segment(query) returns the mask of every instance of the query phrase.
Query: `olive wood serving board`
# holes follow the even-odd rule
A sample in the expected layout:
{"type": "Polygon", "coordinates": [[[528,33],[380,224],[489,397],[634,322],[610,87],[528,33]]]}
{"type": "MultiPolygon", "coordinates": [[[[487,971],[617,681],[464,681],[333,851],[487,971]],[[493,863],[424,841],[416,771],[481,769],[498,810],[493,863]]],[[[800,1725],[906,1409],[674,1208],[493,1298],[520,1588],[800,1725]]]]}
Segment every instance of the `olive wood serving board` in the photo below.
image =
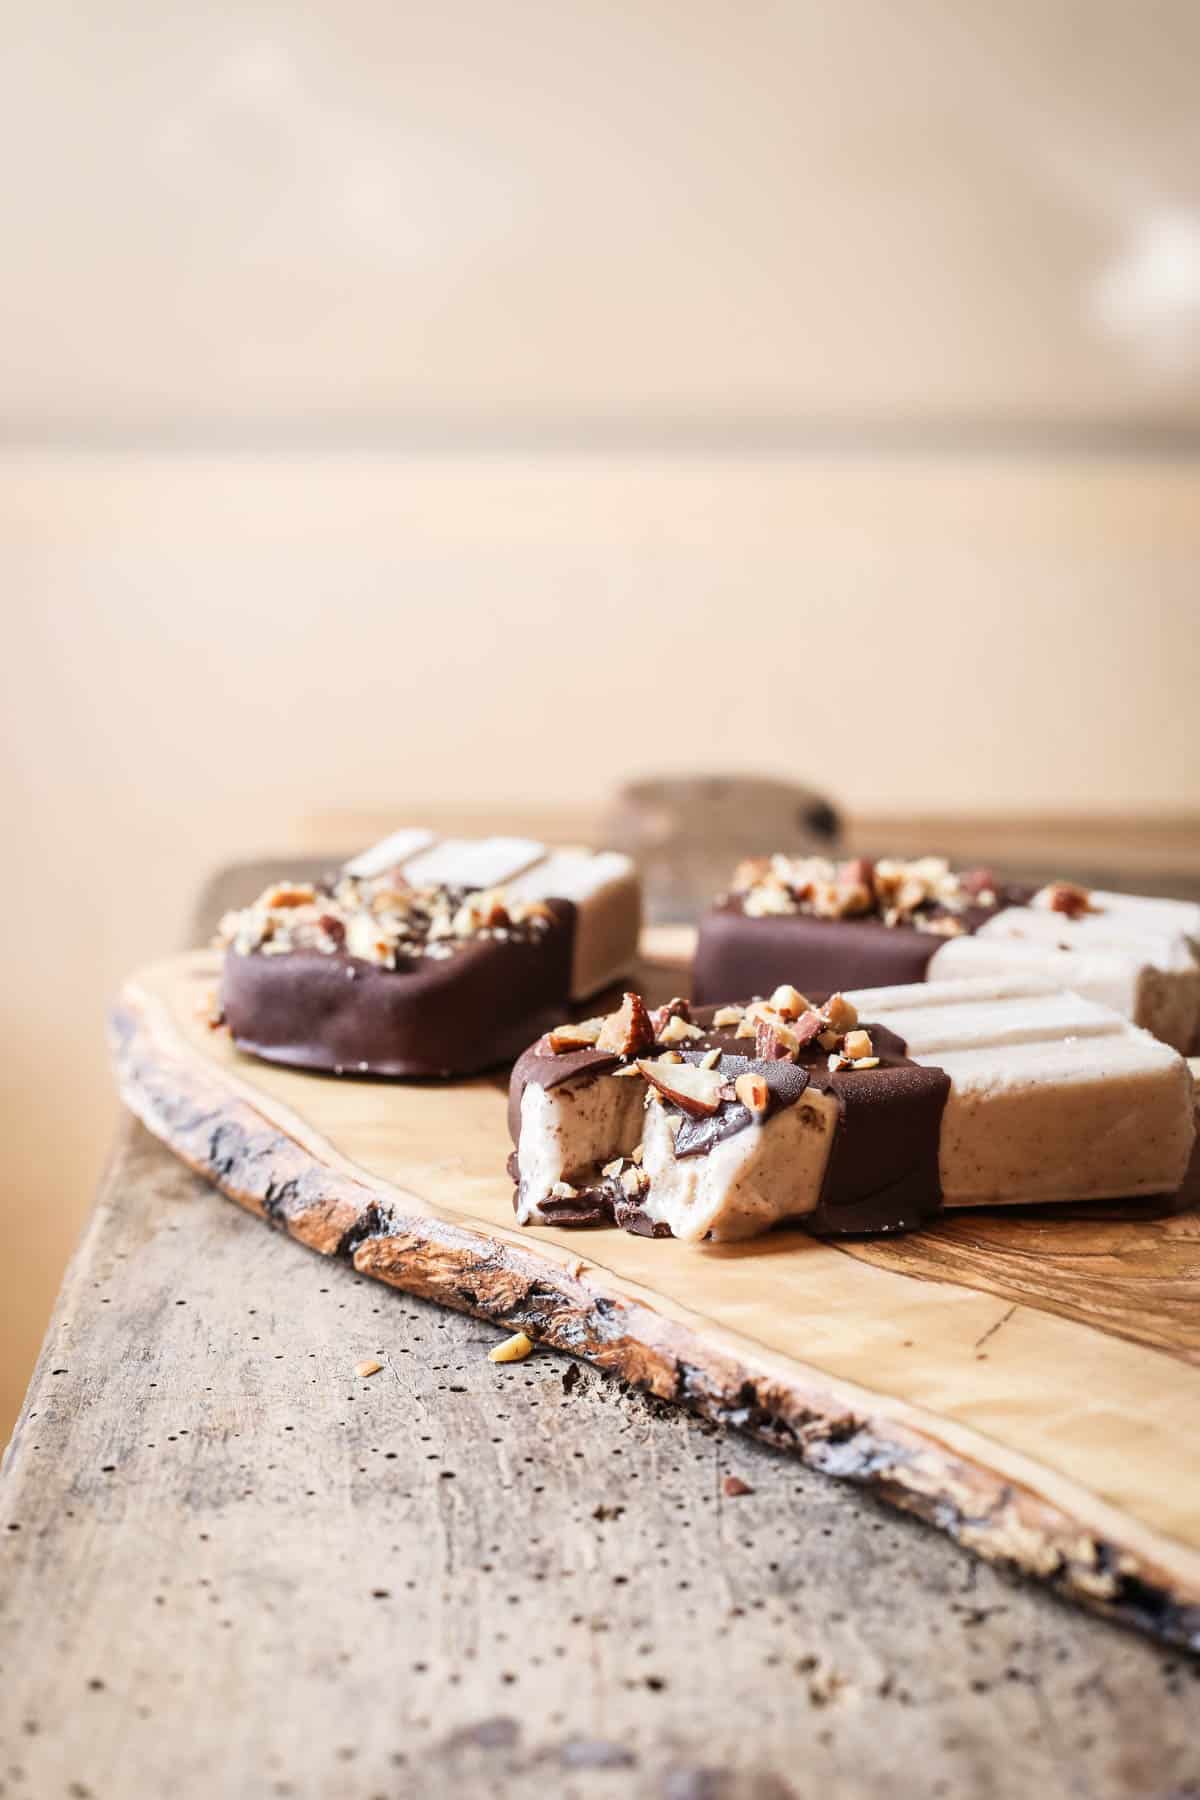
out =
{"type": "MultiPolygon", "coordinates": [[[[907,1239],[827,1243],[788,1229],[745,1244],[693,1246],[606,1230],[520,1229],[513,1220],[503,1077],[405,1084],[305,1075],[244,1058],[205,1018],[219,959],[205,950],[159,962],[129,981],[112,1013],[110,1038],[123,1099],[154,1133],[226,1195],[318,1253],[348,1258],[360,1273],[514,1327],[718,1421],[750,1432],[929,1521],[975,1553],[1006,1564],[1107,1615],[1200,1652],[1200,1216],[1050,1216],[1021,1210],[962,1215],[907,1239]]],[[[648,934],[646,986],[669,991],[687,940],[666,930],[648,934]]]]}

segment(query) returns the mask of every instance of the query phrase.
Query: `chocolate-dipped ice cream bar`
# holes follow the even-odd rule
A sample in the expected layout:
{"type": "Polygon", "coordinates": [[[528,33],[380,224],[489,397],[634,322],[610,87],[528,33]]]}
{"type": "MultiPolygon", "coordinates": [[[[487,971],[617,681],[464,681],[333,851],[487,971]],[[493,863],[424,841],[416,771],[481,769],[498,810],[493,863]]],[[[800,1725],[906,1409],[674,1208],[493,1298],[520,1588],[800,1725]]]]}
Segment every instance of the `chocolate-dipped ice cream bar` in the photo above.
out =
{"type": "Polygon", "coordinates": [[[788,985],[759,1002],[692,1009],[680,1000],[652,1015],[632,993],[617,1013],[548,1032],[516,1062],[509,1091],[516,1212],[524,1224],[615,1223],[635,1232],[693,1240],[749,1238],[786,1218],[821,1233],[889,1232],[917,1227],[947,1208],[1176,1196],[1185,1180],[1195,1136],[1193,1079],[1182,1057],[1109,1009],[1042,983],[1011,979],[939,982],[855,991],[816,1005],[788,985]]]}
{"type": "Polygon", "coordinates": [[[536,1034],[633,968],[640,918],[639,884],[628,857],[580,849],[554,850],[523,838],[438,839],[425,830],[396,832],[321,884],[276,882],[247,909],[226,916],[219,936],[226,949],[220,998],[223,1015],[238,1047],[268,1060],[316,1070],[388,1076],[470,1074],[511,1058],[536,1034]]]}
{"type": "Polygon", "coordinates": [[[1200,905],[1086,889],[1062,880],[1039,888],[1002,883],[987,869],[954,872],[943,859],[830,862],[775,855],[740,864],[730,892],[720,898],[701,922],[693,982],[694,997],[703,1002],[732,993],[766,993],[783,980],[819,992],[837,985],[886,985],[973,977],[1028,977],[1050,981],[1113,1009],[1184,1053],[1200,1046],[1200,905]]]}

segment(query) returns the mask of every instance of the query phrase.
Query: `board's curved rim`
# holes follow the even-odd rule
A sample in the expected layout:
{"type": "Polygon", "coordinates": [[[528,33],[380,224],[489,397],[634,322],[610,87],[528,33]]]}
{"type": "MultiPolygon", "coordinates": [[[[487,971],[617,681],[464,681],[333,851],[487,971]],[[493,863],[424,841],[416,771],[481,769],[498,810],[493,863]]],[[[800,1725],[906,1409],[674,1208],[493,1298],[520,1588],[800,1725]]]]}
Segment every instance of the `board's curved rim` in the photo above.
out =
{"type": "Polygon", "coordinates": [[[902,1401],[872,1409],[870,1396],[797,1361],[797,1378],[785,1381],[769,1356],[756,1360],[752,1345],[716,1351],[680,1321],[655,1310],[646,1298],[607,1290],[599,1273],[429,1212],[383,1179],[350,1168],[330,1145],[327,1163],[316,1152],[326,1141],[309,1128],[303,1143],[214,1063],[195,1058],[160,1006],[135,975],[109,1013],[109,1038],[121,1096],[128,1108],[186,1164],[237,1203],[320,1254],[344,1257],[362,1274],[526,1332],[536,1339],[584,1358],[660,1399],[673,1401],[800,1456],[807,1465],[867,1488],[884,1501],[924,1519],[976,1554],[1011,1567],[1096,1612],[1200,1653],[1200,1588],[1191,1553],[1141,1525],[1130,1535],[1086,1515],[1109,1511],[1080,1489],[1074,1512],[999,1468],[979,1456],[950,1445],[920,1422],[902,1401]]]}

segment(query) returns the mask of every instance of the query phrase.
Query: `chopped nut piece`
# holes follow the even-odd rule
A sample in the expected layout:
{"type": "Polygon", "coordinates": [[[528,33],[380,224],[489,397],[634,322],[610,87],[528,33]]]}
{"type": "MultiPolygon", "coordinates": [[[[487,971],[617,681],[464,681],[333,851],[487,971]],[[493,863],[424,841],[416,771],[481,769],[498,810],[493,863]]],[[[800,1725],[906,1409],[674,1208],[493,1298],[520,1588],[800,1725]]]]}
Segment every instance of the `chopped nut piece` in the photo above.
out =
{"type": "Polygon", "coordinates": [[[724,1006],[716,1010],[713,1019],[713,1028],[720,1029],[740,1025],[744,1017],[743,1009],[738,1006],[724,1006]]]}
{"type": "Polygon", "coordinates": [[[865,858],[855,858],[847,861],[841,865],[838,875],[839,881],[848,886],[862,886],[873,891],[875,870],[872,860],[865,858]]]}
{"type": "Polygon", "coordinates": [[[880,1066],[880,1059],[876,1056],[870,1055],[853,1059],[852,1066],[856,1069],[868,1069],[875,1068],[880,1066]]]}
{"type": "Polygon", "coordinates": [[[743,902],[743,911],[747,916],[756,917],[795,914],[799,909],[797,903],[785,886],[767,883],[750,889],[743,902]]]}
{"type": "Polygon", "coordinates": [[[551,1197],[558,1199],[573,1199],[578,1197],[578,1190],[573,1186],[565,1181],[560,1180],[554,1184],[550,1191],[551,1197]]]}
{"type": "Polygon", "coordinates": [[[518,1332],[494,1346],[488,1353],[488,1360],[501,1364],[523,1360],[528,1357],[534,1347],[532,1340],[522,1330],[518,1332]]]}
{"type": "Polygon", "coordinates": [[[377,917],[392,912],[403,912],[407,910],[409,902],[409,893],[392,888],[382,887],[372,893],[368,902],[368,909],[377,917]]]}
{"type": "Polygon", "coordinates": [[[624,1159],[619,1156],[602,1166],[601,1173],[605,1178],[610,1179],[618,1177],[622,1170],[624,1159]]]}
{"type": "Polygon", "coordinates": [[[816,1010],[810,1010],[803,1013],[795,1022],[791,1028],[801,1049],[821,1035],[824,1024],[822,1016],[816,1010]]]}
{"type": "Polygon", "coordinates": [[[830,1051],[837,1048],[841,1040],[841,1034],[834,1029],[825,1029],[818,1034],[816,1041],[821,1048],[830,1051]]]}
{"type": "Polygon", "coordinates": [[[730,1473],[723,1478],[723,1492],[726,1497],[738,1497],[753,1494],[754,1489],[739,1477],[730,1473]]]}
{"type": "Polygon", "coordinates": [[[319,929],[335,948],[339,948],[345,943],[346,935],[346,924],[334,914],[326,912],[320,915],[317,922],[319,929]]]}
{"type": "Polygon", "coordinates": [[[855,1060],[873,1055],[874,1047],[869,1033],[861,1028],[847,1032],[843,1045],[844,1053],[851,1058],[855,1060]]]}
{"type": "Polygon", "coordinates": [[[503,889],[492,889],[483,892],[476,896],[476,908],[485,927],[494,928],[507,926],[510,922],[510,916],[503,889]]]}
{"type": "Polygon", "coordinates": [[[389,966],[393,960],[394,948],[380,924],[368,913],[362,912],[354,915],[348,923],[346,938],[346,948],[350,955],[381,966],[389,966]]]}
{"type": "Polygon", "coordinates": [[[312,903],[316,897],[316,889],[310,884],[280,882],[269,888],[264,892],[257,904],[267,909],[288,909],[312,903]]]}
{"type": "Polygon", "coordinates": [[[718,1071],[681,1062],[665,1066],[666,1057],[653,1061],[642,1061],[637,1065],[654,1090],[692,1116],[698,1117],[709,1116],[717,1112],[724,1083],[718,1071]]]}
{"type": "Polygon", "coordinates": [[[620,1179],[622,1188],[627,1197],[636,1199],[649,1185],[649,1178],[645,1171],[636,1165],[632,1165],[623,1172],[620,1179]]]}
{"type": "Polygon", "coordinates": [[[834,919],[842,917],[842,896],[841,891],[835,881],[817,881],[813,886],[811,897],[811,907],[816,916],[834,919]]]}
{"type": "Polygon", "coordinates": [[[680,997],[673,997],[664,1005],[654,1010],[650,1016],[655,1037],[660,1037],[671,1019],[679,1018],[689,1022],[691,1018],[690,1002],[680,997]]]}
{"type": "Polygon", "coordinates": [[[773,1023],[765,1019],[760,1019],[757,1026],[755,1044],[755,1055],[758,1060],[797,1060],[800,1045],[799,1038],[781,1021],[773,1023]]]}
{"type": "Polygon", "coordinates": [[[810,1001],[791,984],[782,984],[775,989],[771,996],[768,1005],[785,1020],[797,1019],[810,1008],[810,1001]]]}
{"type": "Polygon", "coordinates": [[[355,1366],[355,1374],[361,1378],[367,1378],[381,1371],[383,1367],[382,1363],[374,1359],[357,1362],[355,1366]]]}
{"type": "Polygon", "coordinates": [[[949,913],[932,916],[920,916],[912,921],[918,929],[928,934],[950,937],[965,934],[965,926],[959,918],[949,913]]]}
{"type": "Polygon", "coordinates": [[[592,1019],[558,1026],[547,1034],[545,1042],[551,1054],[563,1054],[573,1051],[596,1047],[604,1020],[592,1019]]]}
{"type": "Polygon", "coordinates": [[[753,888],[769,878],[772,872],[772,859],[768,857],[743,858],[734,871],[733,886],[734,891],[745,891],[753,888]]]}
{"type": "Polygon", "coordinates": [[[718,1048],[713,1048],[705,1054],[701,1060],[700,1067],[706,1069],[716,1068],[722,1059],[722,1051],[718,1048]]]}
{"type": "Polygon", "coordinates": [[[986,868],[954,873],[944,857],[928,856],[908,860],[852,858],[837,865],[823,858],[793,858],[777,855],[743,861],[735,872],[734,891],[740,896],[743,913],[750,917],[800,912],[823,918],[838,919],[875,914],[888,926],[906,925],[948,936],[956,935],[952,926],[930,923],[931,905],[954,913],[973,901],[988,908],[998,903],[995,874],[986,868]]]}
{"type": "Polygon", "coordinates": [[[857,1009],[840,993],[836,993],[827,1001],[822,1009],[823,1017],[832,1029],[843,1033],[853,1028],[858,1022],[857,1009]]]}
{"type": "Polygon", "coordinates": [[[1075,883],[1060,881],[1051,884],[1041,890],[1033,897],[1032,905],[1063,914],[1073,920],[1101,909],[1093,906],[1089,890],[1075,883]]]}
{"type": "Polygon", "coordinates": [[[744,1007],[743,1016],[745,1020],[755,1024],[760,1020],[765,1020],[770,1023],[780,1023],[780,1016],[769,1000],[760,997],[756,997],[744,1007]]]}
{"type": "Polygon", "coordinates": [[[672,1016],[658,1034],[658,1041],[667,1044],[676,1044],[701,1038],[704,1034],[701,1028],[677,1016],[672,1016]]]}
{"type": "Polygon", "coordinates": [[[770,1101],[770,1090],[766,1079],[761,1075],[751,1072],[745,1072],[738,1076],[734,1084],[735,1097],[753,1113],[762,1113],[766,1111],[770,1101]]]}
{"type": "Polygon", "coordinates": [[[459,938],[466,938],[474,935],[482,923],[481,915],[472,901],[468,900],[463,903],[454,914],[450,927],[450,934],[459,938]]]}
{"type": "Polygon", "coordinates": [[[839,1052],[835,1051],[828,1056],[828,1067],[831,1072],[837,1072],[851,1066],[851,1060],[839,1052]]]}
{"type": "Polygon", "coordinates": [[[752,1039],[756,1037],[758,1021],[747,1012],[742,1018],[735,1033],[735,1037],[739,1039],[746,1038],[752,1039]]]}
{"type": "Polygon", "coordinates": [[[626,992],[619,1010],[605,1018],[595,1045],[600,1051],[626,1056],[637,1056],[649,1049],[654,1040],[650,1018],[641,996],[632,992],[626,992]]]}

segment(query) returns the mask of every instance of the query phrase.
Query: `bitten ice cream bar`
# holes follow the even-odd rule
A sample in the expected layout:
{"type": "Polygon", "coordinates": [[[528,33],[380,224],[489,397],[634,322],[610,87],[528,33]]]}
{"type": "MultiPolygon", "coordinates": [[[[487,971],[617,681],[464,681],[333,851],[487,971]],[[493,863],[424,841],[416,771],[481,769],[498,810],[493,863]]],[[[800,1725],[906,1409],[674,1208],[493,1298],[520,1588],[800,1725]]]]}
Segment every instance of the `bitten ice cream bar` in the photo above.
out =
{"type": "Polygon", "coordinates": [[[766,993],[783,980],[818,993],[840,986],[912,983],[962,977],[1025,977],[1043,979],[1112,1008],[1185,1054],[1200,1047],[1200,905],[1100,891],[1059,880],[1040,889],[1001,883],[989,869],[954,872],[943,859],[832,862],[775,855],[741,863],[729,893],[721,897],[701,922],[692,989],[698,1002],[736,993],[766,993]]]}
{"type": "Polygon", "coordinates": [[[617,1013],[550,1031],[517,1061],[509,1090],[516,1214],[526,1224],[616,1223],[633,1232],[693,1240],[746,1238],[789,1218],[821,1233],[882,1232],[918,1227],[946,1208],[1180,1195],[1195,1137],[1193,1079],[1183,1058],[1111,1010],[1044,984],[1009,978],[939,982],[855,991],[816,1005],[788,985],[761,1002],[694,1009],[680,1000],[651,1014],[633,993],[617,1013]]]}
{"type": "Polygon", "coordinates": [[[219,1001],[237,1047],[271,1061],[342,1074],[421,1076],[471,1073],[511,1058],[537,1033],[632,969],[637,946],[641,897],[633,863],[624,855],[547,847],[522,838],[440,839],[424,829],[396,832],[320,884],[277,881],[248,908],[226,915],[219,937],[226,950],[219,1001]]]}

